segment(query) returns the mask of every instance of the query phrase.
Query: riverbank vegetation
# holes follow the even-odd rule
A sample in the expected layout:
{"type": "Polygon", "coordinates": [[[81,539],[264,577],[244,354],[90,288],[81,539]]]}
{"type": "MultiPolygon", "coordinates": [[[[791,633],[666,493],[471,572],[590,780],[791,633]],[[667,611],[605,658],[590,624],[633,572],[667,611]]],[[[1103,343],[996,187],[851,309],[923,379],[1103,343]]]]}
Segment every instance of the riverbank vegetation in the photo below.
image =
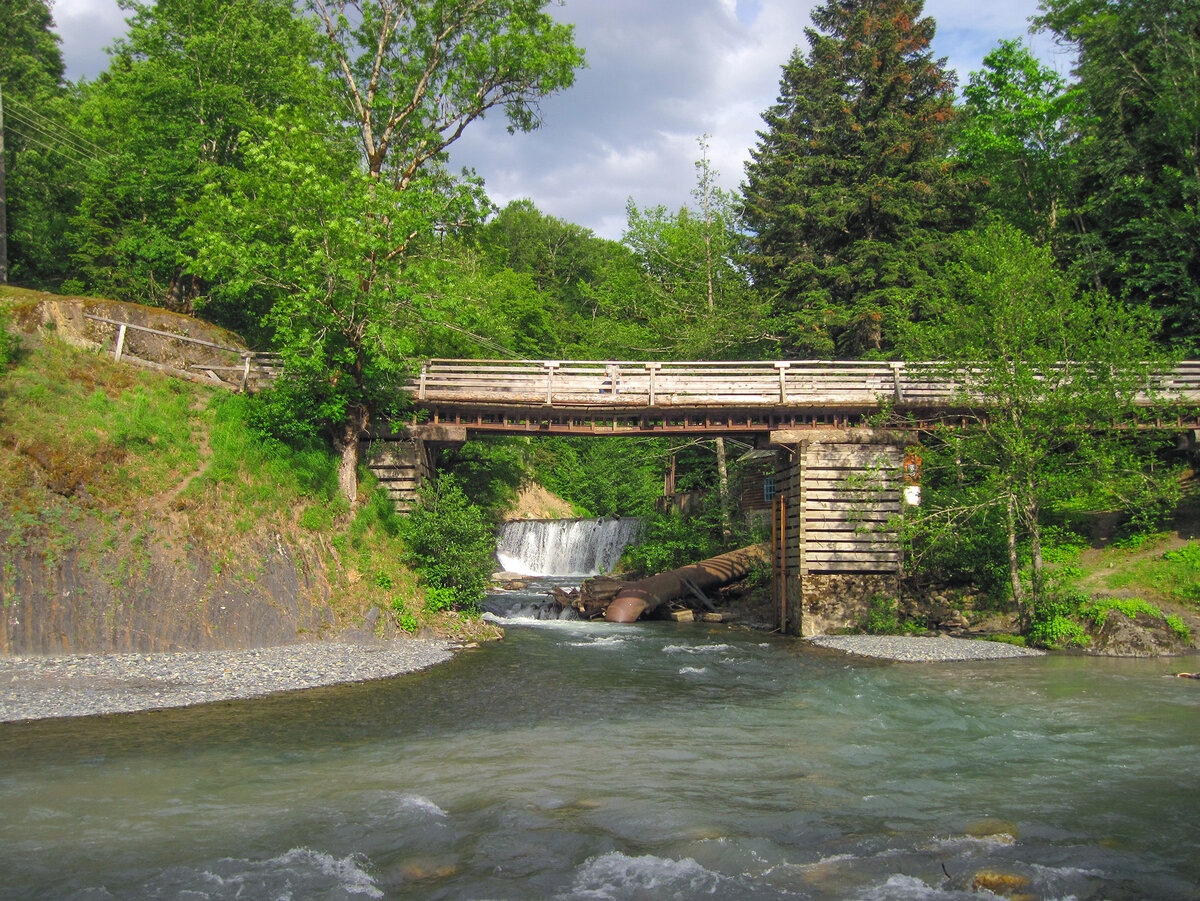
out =
{"type": "MultiPolygon", "coordinates": [[[[361,626],[372,607],[390,611],[409,633],[426,627],[441,634],[472,636],[488,629],[439,595],[442,583],[401,534],[406,524],[382,490],[367,490],[365,502],[351,508],[338,491],[338,459],[323,442],[282,441],[265,435],[252,424],[251,399],[115,363],[68,345],[51,332],[39,339],[25,339],[0,382],[0,571],[0,601],[11,614],[24,598],[72,611],[66,621],[97,648],[121,646],[125,628],[145,631],[146,621],[157,621],[161,635],[132,636],[129,648],[182,645],[183,636],[199,632],[214,646],[287,641],[361,626]],[[266,622],[255,622],[254,605],[279,611],[266,622]],[[238,610],[243,620],[228,623],[227,610],[238,610]]],[[[53,636],[25,636],[43,642],[54,648],[53,636]]]]}
{"type": "MultiPolygon", "coordinates": [[[[144,376],[86,376],[78,414],[38,424],[36,408],[60,403],[60,391],[19,362],[4,389],[8,461],[36,474],[49,510],[80,505],[75,486],[122,517],[139,491],[161,496],[172,478],[189,480],[166,513],[183,514],[201,491],[222,515],[187,520],[220,546],[263,510],[263,539],[287,524],[354,587],[349,596],[390,608],[412,628],[429,612],[413,584],[378,561],[407,558],[442,605],[470,606],[479,589],[437,562],[437,546],[462,545],[474,561],[488,525],[506,515],[524,483],[539,482],[582,515],[645,515],[647,542],[629,558],[638,570],[729,548],[754,537],[737,504],[739,476],[754,467],[750,449],[728,440],[554,439],[470,442],[439,460],[452,479],[434,487],[406,525],[385,510],[357,458],[362,436],[407,414],[394,387],[424,357],[635,359],[936,359],[973,370],[1004,403],[995,414],[922,431],[912,452],[924,461],[923,507],[903,525],[914,579],[976,592],[995,608],[1015,610],[1017,629],[1044,643],[1058,617],[1087,620],[1066,564],[1057,560],[1087,517],[1115,517],[1132,536],[1158,527],[1189,494],[1195,448],[1172,432],[1141,427],[1129,398],[1148,369],[1196,352],[1200,337],[1199,7],[1183,0],[1111,4],[1095,0],[1045,0],[1035,25],[1075,55],[1069,78],[1044,66],[1021,40],[1005,34],[962,86],[931,49],[936,26],[917,0],[825,1],[787,61],[739,191],[720,190],[705,136],[698,136],[694,191],[671,209],[629,199],[622,239],[609,241],[520,199],[497,209],[479,178],[450,166],[454,141],[482,115],[503,113],[519,132],[539,125],[539,100],[569,89],[585,54],[543,0],[470,4],[365,0],[351,20],[341,0],[134,0],[129,34],[114,45],[109,71],[91,83],[67,84],[47,0],[20,0],[0,12],[0,81],[4,90],[10,280],[23,285],[160,305],[226,326],[283,360],[278,384],[250,400],[202,401],[193,388],[148,388],[144,376]],[[274,496],[237,456],[285,486],[274,496]],[[55,428],[83,435],[66,450],[48,438],[55,428]]],[[[97,364],[56,362],[70,386],[97,364]]],[[[14,495],[15,515],[53,516],[14,495]]]]}

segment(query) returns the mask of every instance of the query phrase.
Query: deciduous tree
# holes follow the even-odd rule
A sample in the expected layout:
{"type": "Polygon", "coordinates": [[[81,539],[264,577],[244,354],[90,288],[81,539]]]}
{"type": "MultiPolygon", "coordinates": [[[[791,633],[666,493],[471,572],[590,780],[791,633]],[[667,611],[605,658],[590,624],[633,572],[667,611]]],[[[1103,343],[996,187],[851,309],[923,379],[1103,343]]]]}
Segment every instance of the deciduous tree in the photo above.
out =
{"type": "Polygon", "coordinates": [[[1117,295],[1145,303],[1162,312],[1166,337],[1194,346],[1200,339],[1200,4],[1186,0],[1045,0],[1037,23],[1077,51],[1076,77],[1086,126],[1079,156],[1078,199],[1082,231],[1075,251],[1085,277],[1117,295]]]}
{"type": "Polygon", "coordinates": [[[930,460],[942,459],[947,471],[929,473],[942,490],[929,495],[919,517],[945,534],[995,521],[994,510],[1003,521],[1011,588],[1023,617],[1046,593],[1042,548],[1047,515],[1083,498],[1120,508],[1132,506],[1128,492],[1144,498],[1152,470],[1131,426],[1138,418],[1134,402],[1159,357],[1153,345],[1153,319],[1144,308],[1131,309],[1102,292],[1080,292],[1070,276],[1057,267],[1051,253],[1011,226],[994,225],[960,236],[954,247],[959,260],[947,268],[948,302],[927,321],[907,329],[903,343],[910,360],[946,360],[939,373],[962,385],[961,406],[980,412],[967,428],[952,428],[945,437],[949,453],[928,455],[930,460]],[[1028,548],[1030,577],[1023,579],[1021,548],[1028,548]]]}
{"type": "Polygon", "coordinates": [[[983,69],[972,73],[965,91],[964,120],[956,148],[967,173],[982,181],[982,193],[977,202],[1059,253],[1065,250],[1063,231],[1071,231],[1076,173],[1080,148],[1078,93],[1069,89],[1063,77],[1039,61],[1024,42],[1005,39],[983,59],[983,69]]]}

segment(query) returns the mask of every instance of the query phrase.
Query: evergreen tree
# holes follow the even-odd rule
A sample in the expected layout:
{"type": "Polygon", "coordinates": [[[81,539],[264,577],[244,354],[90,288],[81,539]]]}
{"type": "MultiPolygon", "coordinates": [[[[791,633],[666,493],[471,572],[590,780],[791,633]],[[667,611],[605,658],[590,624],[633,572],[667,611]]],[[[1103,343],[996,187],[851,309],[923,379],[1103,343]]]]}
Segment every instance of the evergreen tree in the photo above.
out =
{"type": "Polygon", "coordinates": [[[746,220],[752,232],[748,262],[757,285],[772,297],[787,350],[806,354],[854,356],[888,349],[892,322],[919,313],[927,268],[937,255],[941,236],[961,225],[963,191],[945,151],[955,111],[952,101],[953,77],[928,49],[936,24],[922,14],[922,0],[831,0],[812,12],[816,28],[807,29],[808,55],[797,48],[784,68],[778,101],[763,115],[767,125],[747,167],[744,199],[746,220]]]}
{"type": "Polygon", "coordinates": [[[1081,231],[1076,254],[1087,280],[1120,296],[1147,303],[1163,313],[1167,337],[1195,346],[1200,339],[1200,4],[1190,0],[1045,0],[1038,24],[1078,51],[1076,74],[1086,124],[1081,148],[1078,197],[1081,231]]]}

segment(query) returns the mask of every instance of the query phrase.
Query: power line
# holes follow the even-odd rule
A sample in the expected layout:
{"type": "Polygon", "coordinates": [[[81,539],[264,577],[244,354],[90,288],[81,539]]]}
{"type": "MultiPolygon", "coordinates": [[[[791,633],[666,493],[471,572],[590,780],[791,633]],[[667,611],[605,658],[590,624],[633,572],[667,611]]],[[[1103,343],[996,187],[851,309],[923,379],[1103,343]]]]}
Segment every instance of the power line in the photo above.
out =
{"type": "Polygon", "coordinates": [[[43,114],[30,104],[20,100],[14,101],[10,97],[10,105],[15,102],[17,107],[23,107],[26,115],[43,121],[57,132],[67,137],[80,151],[109,155],[109,151],[67,126],[43,114]]]}

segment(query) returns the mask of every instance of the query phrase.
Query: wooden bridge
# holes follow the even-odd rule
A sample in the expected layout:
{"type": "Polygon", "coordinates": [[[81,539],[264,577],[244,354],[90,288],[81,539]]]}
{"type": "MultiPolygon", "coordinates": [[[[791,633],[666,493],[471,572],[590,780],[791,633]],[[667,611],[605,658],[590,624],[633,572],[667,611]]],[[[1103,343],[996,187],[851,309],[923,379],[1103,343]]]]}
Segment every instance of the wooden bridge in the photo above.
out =
{"type": "MultiPolygon", "coordinates": [[[[454,360],[439,359],[426,362],[407,388],[433,425],[455,426],[476,432],[636,435],[651,433],[720,434],[764,433],[782,429],[866,427],[870,417],[884,409],[911,416],[916,427],[986,405],[986,398],[972,389],[970,369],[949,375],[946,364],[848,361],[693,362],[454,360]]],[[[1200,406],[1200,361],[1188,361],[1157,377],[1138,401],[1145,405],[1176,401],[1200,406]]],[[[1170,428],[1197,428],[1200,423],[1194,410],[1186,417],[1177,413],[1158,424],[1170,428]]],[[[1053,385],[1056,373],[1048,373],[1047,383],[1053,385]]]]}

